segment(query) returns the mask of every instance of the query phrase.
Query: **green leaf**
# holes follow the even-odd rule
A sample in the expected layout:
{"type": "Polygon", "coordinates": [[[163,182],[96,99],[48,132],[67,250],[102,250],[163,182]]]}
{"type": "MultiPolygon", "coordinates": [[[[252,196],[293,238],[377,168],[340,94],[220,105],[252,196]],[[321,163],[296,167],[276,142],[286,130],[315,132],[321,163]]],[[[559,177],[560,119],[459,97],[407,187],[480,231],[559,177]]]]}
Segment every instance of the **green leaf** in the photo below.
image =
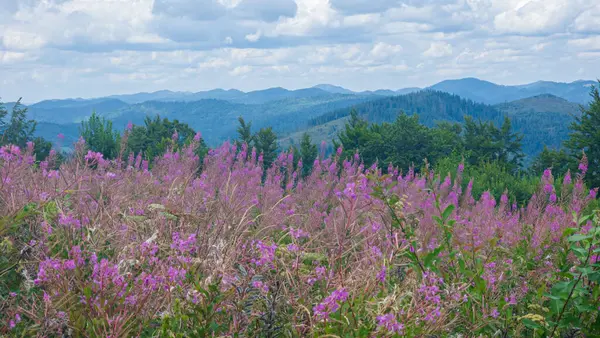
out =
{"type": "Polygon", "coordinates": [[[573,246],[572,245],[571,249],[576,256],[581,260],[584,261],[587,259],[588,252],[589,251],[581,247],[573,246]]]}
{"type": "Polygon", "coordinates": [[[568,239],[568,241],[573,242],[578,242],[589,239],[593,237],[592,235],[577,234],[570,236],[568,239]]]}
{"type": "Polygon", "coordinates": [[[453,204],[449,204],[443,212],[442,214],[442,218],[444,221],[445,222],[451,215],[455,208],[455,205],[453,204]]]}
{"type": "Polygon", "coordinates": [[[527,318],[523,319],[522,320],[523,324],[528,328],[533,329],[543,329],[545,328],[541,325],[529,319],[525,319],[527,318]]]}
{"type": "Polygon", "coordinates": [[[568,228],[563,231],[563,236],[569,236],[575,234],[578,230],[579,229],[573,228],[568,228]]]}
{"type": "Polygon", "coordinates": [[[565,303],[565,301],[558,299],[552,299],[550,302],[549,308],[552,313],[554,314],[558,314],[561,312],[563,307],[565,303]]]}

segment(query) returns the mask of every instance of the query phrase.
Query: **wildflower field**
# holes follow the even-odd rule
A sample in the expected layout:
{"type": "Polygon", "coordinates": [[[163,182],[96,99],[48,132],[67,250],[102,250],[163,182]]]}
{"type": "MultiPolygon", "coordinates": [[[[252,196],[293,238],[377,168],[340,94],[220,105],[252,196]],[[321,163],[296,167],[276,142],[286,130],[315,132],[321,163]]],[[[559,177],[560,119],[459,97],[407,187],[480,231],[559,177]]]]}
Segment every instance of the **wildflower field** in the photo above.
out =
{"type": "Polygon", "coordinates": [[[499,337],[600,337],[600,217],[593,207],[596,194],[582,183],[588,166],[584,156],[577,172],[556,180],[548,169],[540,179],[540,190],[524,205],[514,205],[505,194],[498,202],[487,192],[476,200],[471,193],[473,182],[463,185],[462,165],[452,173],[435,173],[428,170],[401,172],[392,167],[386,169],[364,168],[359,157],[344,161],[337,155],[317,158],[311,173],[303,178],[301,162],[296,166],[290,153],[281,153],[273,165],[264,173],[260,154],[227,143],[212,151],[200,162],[195,152],[199,136],[189,146],[167,152],[150,165],[139,156],[125,155],[110,161],[78,144],[73,158],[58,166],[53,151],[46,161],[35,163],[31,143],[28,150],[9,145],[0,149],[0,337],[499,337]]]}

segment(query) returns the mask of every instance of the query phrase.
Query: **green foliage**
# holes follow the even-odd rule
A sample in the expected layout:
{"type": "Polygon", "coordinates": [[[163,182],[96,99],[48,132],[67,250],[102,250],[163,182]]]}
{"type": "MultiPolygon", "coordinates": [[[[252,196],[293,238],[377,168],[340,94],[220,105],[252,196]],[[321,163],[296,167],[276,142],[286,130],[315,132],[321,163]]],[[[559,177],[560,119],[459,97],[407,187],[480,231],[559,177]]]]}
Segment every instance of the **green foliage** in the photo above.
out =
{"type": "Polygon", "coordinates": [[[586,176],[586,181],[593,187],[600,187],[600,147],[597,145],[600,145],[600,93],[597,86],[593,86],[590,94],[593,100],[587,109],[582,108],[582,112],[581,116],[576,117],[574,122],[571,125],[572,132],[569,139],[566,143],[567,148],[571,150],[574,156],[581,156],[581,152],[584,151],[588,159],[589,166],[589,170],[586,176]]]}
{"type": "Polygon", "coordinates": [[[302,176],[305,177],[311,173],[314,162],[317,157],[318,153],[317,146],[313,144],[310,137],[308,133],[304,133],[300,144],[300,148],[299,155],[303,162],[302,172],[302,176]]]}
{"type": "Polygon", "coordinates": [[[94,112],[87,121],[83,121],[80,127],[80,135],[85,141],[90,150],[102,153],[106,159],[114,159],[119,155],[120,147],[120,141],[121,137],[119,133],[113,129],[112,121],[105,119],[94,112]]]}
{"type": "MultiPolygon", "coordinates": [[[[177,301],[171,314],[163,316],[160,325],[160,336],[167,337],[212,337],[216,335],[226,333],[229,328],[225,323],[227,323],[227,315],[219,307],[225,298],[224,294],[219,291],[219,282],[208,285],[205,289],[199,282],[195,283],[196,288],[193,293],[194,302],[177,301]]],[[[148,328],[146,333],[151,334],[153,330],[148,328]]]]}
{"type": "Polygon", "coordinates": [[[237,129],[238,137],[238,142],[237,140],[238,147],[242,145],[242,144],[246,144],[250,149],[253,145],[254,137],[251,130],[252,124],[251,122],[247,123],[245,121],[242,116],[238,118],[239,126],[237,129]]]}
{"type": "MultiPolygon", "coordinates": [[[[2,132],[2,144],[13,144],[22,147],[29,141],[33,140],[33,134],[36,127],[36,121],[27,119],[27,108],[22,106],[20,98],[13,106],[10,117],[3,127],[2,132]]],[[[0,108],[0,118],[4,119],[7,115],[6,110],[0,108]]]]}
{"type": "MultiPolygon", "coordinates": [[[[128,152],[132,152],[136,154],[142,153],[144,158],[152,161],[155,157],[163,155],[169,147],[173,147],[177,148],[189,143],[196,135],[196,131],[187,124],[175,120],[171,121],[167,118],[161,119],[159,115],[153,118],[146,117],[142,126],[133,125],[127,139],[127,146],[128,152]]],[[[207,147],[201,138],[201,143],[196,152],[202,159],[207,152],[207,147]]]]}
{"type": "Polygon", "coordinates": [[[260,129],[258,133],[254,137],[254,144],[256,149],[258,153],[263,155],[263,164],[265,168],[269,168],[276,158],[277,156],[277,136],[273,131],[271,127],[260,129]]]}
{"type": "MultiPolygon", "coordinates": [[[[529,199],[539,186],[539,175],[531,175],[525,171],[514,172],[507,167],[506,164],[498,161],[483,161],[476,164],[465,163],[464,168],[462,186],[465,191],[470,180],[473,180],[472,192],[474,199],[479,199],[485,191],[489,191],[496,200],[500,200],[502,194],[507,193],[509,198],[521,205],[529,199]]],[[[442,176],[442,177],[449,173],[454,174],[459,164],[463,162],[463,158],[456,153],[450,156],[440,159],[434,166],[434,171],[442,176]]]]}
{"type": "Polygon", "coordinates": [[[600,292],[600,263],[596,260],[600,252],[600,230],[598,214],[586,216],[576,219],[579,227],[565,230],[565,235],[572,234],[568,237],[569,247],[564,255],[572,255],[577,258],[574,263],[565,262],[564,266],[560,267],[566,280],[556,282],[544,296],[549,298],[549,311],[546,317],[547,326],[540,329],[549,333],[552,338],[556,332],[575,329],[585,336],[600,332],[600,319],[597,318],[600,292]],[[581,227],[593,219],[595,226],[584,232],[580,232],[581,227]]]}
{"type": "Polygon", "coordinates": [[[541,175],[545,169],[551,168],[554,175],[557,176],[562,176],[566,174],[568,170],[574,170],[577,168],[576,163],[571,155],[563,149],[557,150],[544,147],[543,151],[536,157],[531,166],[530,169],[533,175],[541,175]]]}
{"type": "Polygon", "coordinates": [[[34,151],[37,161],[41,161],[47,157],[52,147],[52,143],[40,137],[35,137],[34,134],[37,125],[36,121],[27,119],[27,113],[28,109],[21,104],[21,98],[13,106],[10,116],[2,102],[0,102],[0,145],[13,144],[25,149],[28,142],[34,142],[34,151]]]}
{"type": "Polygon", "coordinates": [[[393,123],[373,124],[369,125],[366,121],[360,118],[357,112],[352,111],[350,120],[339,134],[338,141],[344,151],[343,157],[350,157],[357,151],[367,166],[377,162],[384,167],[390,163],[405,170],[414,165],[420,166],[424,158],[434,164],[454,153],[464,156],[468,163],[475,165],[484,162],[498,162],[502,168],[515,173],[519,167],[523,155],[521,151],[521,137],[512,132],[510,120],[506,119],[500,128],[489,122],[476,122],[470,117],[466,116],[464,129],[460,124],[443,122],[434,127],[428,127],[420,123],[419,117],[415,115],[409,116],[403,113],[399,114],[393,123]]]}
{"type": "Polygon", "coordinates": [[[475,122],[471,116],[465,118],[464,146],[468,161],[472,164],[476,164],[482,161],[497,161],[505,164],[509,169],[514,170],[518,169],[524,156],[521,150],[521,146],[522,136],[514,133],[513,134],[510,120],[507,117],[499,129],[491,122],[475,122]]]}

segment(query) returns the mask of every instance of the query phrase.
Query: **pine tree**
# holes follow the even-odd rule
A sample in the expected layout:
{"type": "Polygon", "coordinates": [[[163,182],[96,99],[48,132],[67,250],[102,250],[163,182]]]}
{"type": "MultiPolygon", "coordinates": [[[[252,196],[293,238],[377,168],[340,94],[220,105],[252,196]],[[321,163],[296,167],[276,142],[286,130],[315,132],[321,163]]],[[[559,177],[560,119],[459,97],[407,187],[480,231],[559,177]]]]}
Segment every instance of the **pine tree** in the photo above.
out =
{"type": "Polygon", "coordinates": [[[36,121],[27,119],[27,108],[21,104],[21,98],[14,105],[11,112],[10,118],[8,118],[8,111],[0,101],[0,145],[13,144],[25,149],[28,142],[34,142],[34,152],[38,161],[45,159],[48,155],[52,147],[52,143],[40,137],[34,137],[35,130],[37,125],[36,121]]]}
{"type": "Polygon", "coordinates": [[[367,121],[359,117],[358,112],[354,109],[351,109],[349,122],[345,123],[345,128],[339,133],[338,137],[339,143],[334,141],[334,145],[337,149],[341,145],[346,156],[351,156],[364,145],[369,138],[368,129],[369,125],[367,121]]]}
{"type": "Polygon", "coordinates": [[[251,148],[255,145],[253,144],[254,138],[254,134],[253,136],[251,130],[252,122],[246,123],[241,115],[238,119],[239,125],[237,129],[237,131],[239,138],[236,142],[239,148],[243,144],[245,144],[249,147],[247,148],[251,148]]]}
{"type": "MultiPolygon", "coordinates": [[[[2,139],[3,144],[13,144],[23,148],[28,141],[32,141],[37,123],[33,120],[27,120],[27,107],[24,107],[21,103],[21,98],[13,106],[10,118],[3,128],[2,139]]],[[[7,113],[0,113],[0,117],[3,114],[6,118],[7,113]]]]}
{"type": "Polygon", "coordinates": [[[580,157],[584,151],[588,159],[589,170],[586,176],[586,180],[591,187],[600,187],[600,93],[597,86],[593,86],[590,93],[592,100],[587,109],[582,107],[582,115],[575,117],[575,121],[571,125],[571,132],[569,138],[565,144],[572,152],[575,157],[580,157]]]}
{"type": "Polygon", "coordinates": [[[301,157],[303,164],[302,172],[302,176],[305,177],[311,173],[315,159],[316,159],[318,154],[317,145],[313,144],[310,137],[308,133],[305,132],[302,137],[300,144],[300,148],[299,155],[301,157]]]}
{"type": "Polygon", "coordinates": [[[85,141],[90,150],[102,153],[106,159],[114,159],[119,155],[120,141],[120,134],[116,131],[113,130],[112,121],[106,119],[93,112],[89,119],[87,121],[83,121],[80,127],[80,135],[85,141]]]}
{"type": "Polygon", "coordinates": [[[255,147],[258,153],[263,155],[263,164],[264,168],[269,168],[276,158],[277,154],[277,136],[273,131],[271,127],[260,129],[258,133],[253,136],[255,147]]]}
{"type": "Polygon", "coordinates": [[[573,169],[574,163],[575,163],[569,153],[562,149],[558,150],[550,149],[547,146],[542,151],[535,159],[531,165],[530,170],[533,175],[540,176],[546,169],[551,168],[554,176],[564,175],[569,169],[573,169]]]}

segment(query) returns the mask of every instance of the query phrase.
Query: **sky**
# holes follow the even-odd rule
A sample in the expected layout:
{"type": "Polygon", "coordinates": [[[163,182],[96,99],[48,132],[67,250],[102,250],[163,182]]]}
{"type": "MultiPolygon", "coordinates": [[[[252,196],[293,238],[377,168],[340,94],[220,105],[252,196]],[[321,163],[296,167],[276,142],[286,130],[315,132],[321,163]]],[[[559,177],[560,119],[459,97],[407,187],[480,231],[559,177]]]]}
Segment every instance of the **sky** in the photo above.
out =
{"type": "Polygon", "coordinates": [[[476,77],[502,84],[522,84],[542,80],[569,82],[580,79],[592,80],[600,77],[600,1],[594,0],[0,0],[0,98],[6,102],[22,96],[25,103],[51,98],[86,97],[160,90],[200,91],[216,88],[235,88],[247,91],[279,86],[292,89],[309,87],[321,83],[340,85],[354,90],[391,89],[428,86],[445,79],[476,77]]]}

